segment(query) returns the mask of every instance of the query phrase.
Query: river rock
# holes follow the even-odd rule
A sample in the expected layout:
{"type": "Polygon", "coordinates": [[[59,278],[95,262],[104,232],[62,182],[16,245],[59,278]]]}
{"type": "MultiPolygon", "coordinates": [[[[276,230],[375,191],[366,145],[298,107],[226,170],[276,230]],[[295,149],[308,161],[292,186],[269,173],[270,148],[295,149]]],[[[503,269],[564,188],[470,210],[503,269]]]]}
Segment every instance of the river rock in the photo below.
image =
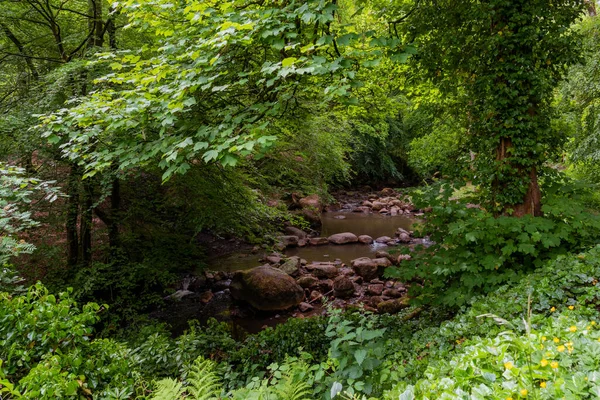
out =
{"type": "Polygon", "coordinates": [[[328,239],[323,237],[317,237],[315,238],[310,238],[309,242],[310,242],[311,245],[319,246],[320,245],[325,245],[329,243],[328,239]]]}
{"type": "Polygon", "coordinates": [[[372,208],[374,211],[378,211],[386,207],[387,204],[381,201],[374,201],[372,204],[372,208]]]}
{"type": "Polygon", "coordinates": [[[306,275],[297,279],[297,284],[304,288],[310,288],[315,286],[319,283],[319,279],[312,275],[306,275]]]}
{"type": "Polygon", "coordinates": [[[324,279],[319,281],[319,288],[322,292],[327,293],[331,292],[333,289],[333,281],[330,279],[324,279]]]}
{"type": "Polygon", "coordinates": [[[381,208],[383,209],[379,210],[379,213],[382,214],[388,214],[391,212],[386,208],[381,208]]]}
{"type": "Polygon", "coordinates": [[[328,241],[331,243],[341,245],[339,244],[354,243],[358,242],[358,238],[355,234],[348,232],[344,232],[346,233],[340,233],[332,235],[328,237],[328,241]]]}
{"type": "Polygon", "coordinates": [[[279,269],[268,266],[261,266],[245,271],[238,271],[234,276],[231,285],[231,290],[234,297],[247,302],[257,309],[266,311],[275,310],[284,310],[297,305],[304,299],[304,292],[294,279],[279,269]]]}
{"type": "Polygon", "coordinates": [[[301,312],[304,312],[302,313],[315,309],[313,308],[315,307],[310,304],[305,302],[301,302],[298,307],[301,312]]]}
{"type": "Polygon", "coordinates": [[[334,295],[339,298],[348,298],[353,296],[355,291],[354,283],[345,275],[341,275],[336,278],[333,282],[334,295]]]}
{"type": "Polygon", "coordinates": [[[409,297],[401,297],[403,298],[389,300],[380,302],[377,306],[378,312],[382,313],[386,313],[393,314],[398,312],[404,309],[409,307],[409,297]]]}
{"type": "Polygon", "coordinates": [[[204,304],[206,304],[210,302],[213,297],[213,292],[209,290],[204,292],[200,295],[200,301],[204,304]]]}
{"type": "Polygon", "coordinates": [[[319,264],[311,264],[306,267],[312,274],[318,278],[333,278],[338,275],[338,269],[335,265],[329,264],[323,264],[317,263],[319,264]]]}
{"type": "Polygon", "coordinates": [[[388,236],[383,236],[376,239],[375,240],[376,243],[379,243],[386,244],[392,240],[392,238],[388,236]]]}
{"type": "Polygon", "coordinates": [[[357,213],[368,213],[370,212],[370,208],[366,206],[361,206],[352,210],[352,212],[357,213]]]}
{"type": "Polygon", "coordinates": [[[372,207],[373,204],[371,204],[373,203],[367,200],[366,200],[362,202],[361,205],[367,207],[372,207]]]}
{"type": "Polygon", "coordinates": [[[390,288],[383,291],[382,294],[384,296],[392,298],[401,298],[404,292],[397,289],[390,288]]]}
{"type": "Polygon", "coordinates": [[[378,276],[378,265],[371,259],[367,257],[362,257],[351,261],[351,265],[356,274],[362,277],[368,281],[378,276]]]}
{"type": "Polygon", "coordinates": [[[300,239],[305,239],[307,235],[304,231],[298,228],[291,226],[287,226],[284,231],[286,235],[296,236],[300,239]]]}
{"type": "Polygon", "coordinates": [[[292,256],[287,259],[282,265],[278,267],[279,269],[289,275],[296,275],[298,272],[299,268],[301,265],[300,257],[296,256],[292,256]]]}
{"type": "Polygon", "coordinates": [[[299,203],[302,208],[311,208],[319,212],[322,210],[322,204],[318,195],[319,194],[315,194],[299,199],[299,203]]]}
{"type": "Polygon", "coordinates": [[[398,236],[398,241],[402,243],[407,243],[411,242],[411,237],[406,233],[400,233],[398,236]]]}
{"type": "Polygon", "coordinates": [[[266,261],[271,264],[280,264],[280,263],[282,259],[280,255],[276,254],[273,254],[266,257],[266,261]]]}
{"type": "Polygon", "coordinates": [[[373,260],[371,261],[375,262],[377,266],[383,268],[381,269],[388,267],[392,265],[392,263],[388,258],[382,257],[380,258],[371,259],[373,260]]]}
{"type": "Polygon", "coordinates": [[[394,189],[390,188],[385,188],[381,190],[380,194],[383,196],[392,196],[396,195],[396,193],[394,189]]]}
{"type": "Polygon", "coordinates": [[[359,235],[358,238],[359,242],[365,244],[371,244],[373,243],[373,239],[371,236],[367,235],[359,235]]]}
{"type": "Polygon", "coordinates": [[[369,284],[367,288],[367,292],[372,295],[378,296],[381,295],[384,289],[384,285],[382,284],[369,284]]]}
{"type": "Polygon", "coordinates": [[[281,243],[283,243],[286,247],[290,247],[297,246],[298,244],[299,238],[298,236],[290,235],[284,235],[286,236],[281,236],[279,239],[281,243]]]}

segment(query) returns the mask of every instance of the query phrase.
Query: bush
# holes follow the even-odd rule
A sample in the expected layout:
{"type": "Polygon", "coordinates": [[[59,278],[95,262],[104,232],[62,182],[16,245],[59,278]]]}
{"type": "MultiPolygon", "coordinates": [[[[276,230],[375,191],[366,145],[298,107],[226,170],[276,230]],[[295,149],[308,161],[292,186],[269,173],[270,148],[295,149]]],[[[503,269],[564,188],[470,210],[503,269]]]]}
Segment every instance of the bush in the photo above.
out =
{"type": "Polygon", "coordinates": [[[412,285],[412,294],[417,302],[454,306],[466,304],[476,294],[488,293],[506,282],[515,281],[521,276],[560,254],[578,250],[598,242],[600,235],[600,217],[590,213],[575,201],[559,195],[545,197],[543,207],[544,217],[525,216],[520,218],[494,215],[479,206],[469,203],[470,198],[455,199],[455,186],[447,183],[440,183],[412,196],[416,207],[423,208],[430,204],[432,208],[420,230],[421,235],[428,234],[434,243],[431,247],[414,252],[412,261],[403,262],[403,269],[393,268],[387,269],[389,276],[421,280],[423,285],[412,285]]]}

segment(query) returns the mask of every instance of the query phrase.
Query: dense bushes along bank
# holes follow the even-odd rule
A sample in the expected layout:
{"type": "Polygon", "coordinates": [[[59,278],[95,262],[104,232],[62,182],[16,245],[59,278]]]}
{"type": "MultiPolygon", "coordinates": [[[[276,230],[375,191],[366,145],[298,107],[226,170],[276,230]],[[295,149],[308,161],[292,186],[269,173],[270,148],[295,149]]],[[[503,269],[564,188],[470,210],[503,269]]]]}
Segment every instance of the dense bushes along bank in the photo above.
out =
{"type": "Polygon", "coordinates": [[[103,307],[93,304],[78,307],[68,292],[54,296],[39,283],[22,294],[2,293],[0,312],[0,355],[2,362],[2,391],[4,397],[35,399],[81,398],[114,399],[178,398],[180,392],[187,391],[190,398],[202,398],[201,391],[225,398],[289,399],[294,397],[306,399],[328,398],[342,388],[339,396],[392,399],[431,398],[462,398],[469,394],[475,398],[594,398],[600,394],[600,330],[598,326],[600,295],[597,278],[600,274],[600,246],[585,253],[560,257],[524,278],[516,285],[502,287],[487,296],[477,298],[451,319],[440,323],[444,316],[441,309],[428,309],[419,320],[404,321],[404,315],[382,316],[332,312],[329,317],[294,320],[237,342],[232,339],[226,325],[214,323],[201,329],[193,325],[187,333],[173,340],[157,327],[146,327],[124,341],[94,338],[92,327],[103,307]]]}

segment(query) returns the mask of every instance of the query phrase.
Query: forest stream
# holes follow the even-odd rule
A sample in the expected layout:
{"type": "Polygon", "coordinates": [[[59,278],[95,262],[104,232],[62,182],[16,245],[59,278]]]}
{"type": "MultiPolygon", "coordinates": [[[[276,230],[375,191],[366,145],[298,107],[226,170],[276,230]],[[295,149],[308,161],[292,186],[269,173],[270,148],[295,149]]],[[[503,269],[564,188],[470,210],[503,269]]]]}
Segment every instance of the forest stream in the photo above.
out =
{"type": "Polygon", "coordinates": [[[288,225],[280,238],[279,251],[265,252],[254,248],[215,257],[210,260],[206,269],[184,279],[179,290],[170,297],[173,301],[158,317],[166,320],[178,330],[185,328],[187,319],[206,320],[211,317],[231,322],[234,327],[250,333],[284,322],[291,317],[302,318],[325,313],[325,305],[339,308],[360,307],[373,312],[397,312],[405,307],[407,302],[407,286],[402,282],[384,279],[384,269],[411,257],[402,250],[419,244],[428,245],[428,239],[413,238],[411,229],[423,214],[420,210],[415,210],[402,194],[386,191],[375,193],[353,193],[349,196],[341,196],[335,205],[323,208],[318,216],[320,229],[304,231],[288,225]]]}

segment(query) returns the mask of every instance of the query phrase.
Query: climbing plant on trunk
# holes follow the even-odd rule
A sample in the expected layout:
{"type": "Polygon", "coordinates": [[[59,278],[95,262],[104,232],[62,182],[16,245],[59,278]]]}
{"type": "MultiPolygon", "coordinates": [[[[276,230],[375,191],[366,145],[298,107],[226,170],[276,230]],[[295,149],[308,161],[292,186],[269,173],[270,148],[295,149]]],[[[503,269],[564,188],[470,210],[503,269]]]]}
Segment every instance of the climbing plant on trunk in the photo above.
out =
{"type": "Polygon", "coordinates": [[[476,156],[470,178],[483,190],[488,210],[492,210],[498,215],[541,215],[541,196],[537,173],[560,147],[561,135],[551,128],[552,102],[554,88],[566,71],[566,67],[578,60],[577,43],[579,39],[571,27],[586,7],[583,0],[534,1],[516,0],[469,1],[461,0],[430,0],[420,2],[411,25],[420,49],[419,63],[431,79],[447,91],[455,91],[462,100],[460,112],[467,116],[470,145],[476,156]]]}

